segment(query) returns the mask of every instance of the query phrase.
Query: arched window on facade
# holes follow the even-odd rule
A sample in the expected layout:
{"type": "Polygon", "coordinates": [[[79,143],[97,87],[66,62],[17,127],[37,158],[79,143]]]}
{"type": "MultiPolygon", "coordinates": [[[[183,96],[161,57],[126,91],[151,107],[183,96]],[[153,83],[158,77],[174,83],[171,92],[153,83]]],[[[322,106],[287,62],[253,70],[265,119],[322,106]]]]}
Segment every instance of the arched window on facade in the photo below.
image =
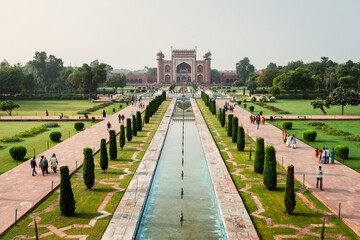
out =
{"type": "Polygon", "coordinates": [[[165,72],[170,72],[170,67],[171,66],[167,65],[165,67],[165,72]]]}
{"type": "Polygon", "coordinates": [[[199,72],[203,72],[203,67],[204,66],[200,65],[197,67],[197,71],[199,72]]]}
{"type": "Polygon", "coordinates": [[[191,66],[188,64],[184,62],[182,63],[177,66],[177,73],[191,73],[191,66]]]}
{"type": "Polygon", "coordinates": [[[165,75],[165,79],[166,83],[170,82],[170,75],[165,75]]]}

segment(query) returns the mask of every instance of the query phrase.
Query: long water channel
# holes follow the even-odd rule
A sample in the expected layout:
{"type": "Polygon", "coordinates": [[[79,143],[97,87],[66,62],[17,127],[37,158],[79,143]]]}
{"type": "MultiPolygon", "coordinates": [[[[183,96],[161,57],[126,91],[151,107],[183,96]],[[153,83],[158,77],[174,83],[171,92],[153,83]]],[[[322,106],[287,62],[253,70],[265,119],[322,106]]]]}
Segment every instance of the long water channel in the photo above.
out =
{"type": "Polygon", "coordinates": [[[158,162],[142,213],[139,219],[137,230],[134,237],[136,239],[227,239],[214,190],[195,121],[190,101],[186,100],[178,99],[172,118],[161,154],[160,158],[158,162]]]}

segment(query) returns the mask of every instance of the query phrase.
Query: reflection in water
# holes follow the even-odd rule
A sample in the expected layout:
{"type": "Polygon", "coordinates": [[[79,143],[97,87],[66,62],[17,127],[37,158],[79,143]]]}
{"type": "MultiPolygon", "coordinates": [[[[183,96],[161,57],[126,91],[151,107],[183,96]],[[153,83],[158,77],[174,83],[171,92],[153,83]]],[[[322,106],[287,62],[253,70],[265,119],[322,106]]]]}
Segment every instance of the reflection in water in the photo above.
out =
{"type": "Polygon", "coordinates": [[[211,180],[192,111],[189,101],[177,105],[166,138],[151,187],[136,235],[136,239],[227,239],[221,218],[211,180]]]}

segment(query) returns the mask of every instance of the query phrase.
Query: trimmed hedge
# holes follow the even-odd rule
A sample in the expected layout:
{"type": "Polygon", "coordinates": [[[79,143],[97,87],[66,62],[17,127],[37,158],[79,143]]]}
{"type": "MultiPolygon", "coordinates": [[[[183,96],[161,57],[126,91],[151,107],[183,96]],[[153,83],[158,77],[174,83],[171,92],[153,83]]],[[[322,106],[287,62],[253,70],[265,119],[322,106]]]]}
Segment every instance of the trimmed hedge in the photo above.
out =
{"type": "Polygon", "coordinates": [[[94,167],[95,167],[94,162],[92,150],[91,148],[84,148],[83,151],[84,156],[83,165],[83,177],[84,183],[88,190],[92,190],[91,189],[94,185],[95,180],[95,176],[94,167]]]}
{"type": "Polygon", "coordinates": [[[306,130],[305,132],[304,130],[303,137],[306,141],[315,141],[315,140],[317,136],[317,132],[314,130],[306,130]]]}
{"type": "Polygon", "coordinates": [[[232,119],[232,141],[233,143],[237,143],[237,139],[238,127],[238,119],[235,115],[232,119]]]}
{"type": "Polygon", "coordinates": [[[228,122],[227,133],[229,137],[232,137],[232,122],[233,114],[228,114],[228,122]]]}
{"type": "Polygon", "coordinates": [[[60,185],[60,210],[62,215],[66,217],[72,216],[74,214],[75,210],[75,202],[71,186],[71,179],[70,179],[68,166],[61,166],[60,169],[61,180],[60,185]]]}
{"type": "Polygon", "coordinates": [[[136,114],[137,131],[142,131],[142,121],[141,112],[139,111],[137,111],[136,114]]]}
{"type": "Polygon", "coordinates": [[[125,128],[123,124],[121,124],[120,129],[120,135],[119,133],[120,137],[119,142],[121,150],[123,150],[123,148],[125,145],[125,128]]]}
{"type": "Polygon", "coordinates": [[[249,106],[249,109],[252,113],[254,110],[254,106],[249,106]]]}
{"type": "Polygon", "coordinates": [[[131,120],[130,118],[125,119],[127,120],[126,129],[126,137],[129,143],[130,142],[131,142],[133,134],[132,135],[131,120]]]}
{"type": "Polygon", "coordinates": [[[265,159],[264,163],[263,180],[264,185],[268,190],[272,191],[276,190],[277,184],[277,179],[276,160],[276,153],[275,148],[271,145],[270,145],[265,148],[265,159]]]}
{"type": "Polygon", "coordinates": [[[137,136],[137,121],[135,115],[133,115],[132,118],[132,128],[133,136],[137,136]]]}
{"type": "Polygon", "coordinates": [[[82,122],[77,122],[74,124],[74,128],[78,131],[80,131],[84,129],[84,123],[82,122]]]}
{"type": "Polygon", "coordinates": [[[287,171],[287,175],[286,184],[284,201],[286,212],[291,215],[292,215],[296,205],[296,201],[294,187],[294,167],[293,165],[289,165],[287,171]]]}
{"type": "Polygon", "coordinates": [[[225,126],[226,118],[226,113],[225,109],[222,109],[221,120],[221,127],[224,127],[225,126]]]}
{"type": "Polygon", "coordinates": [[[245,137],[244,128],[241,126],[238,127],[237,142],[237,149],[240,151],[244,151],[245,145],[245,137]]]}
{"type": "Polygon", "coordinates": [[[55,142],[60,142],[60,140],[62,136],[61,132],[55,131],[53,133],[52,131],[49,135],[50,139],[55,142]]]}
{"type": "Polygon", "coordinates": [[[108,168],[108,155],[106,145],[106,139],[102,138],[104,139],[101,139],[100,150],[100,166],[103,171],[105,171],[102,173],[106,173],[105,172],[108,168]]]}
{"type": "Polygon", "coordinates": [[[292,129],[292,122],[288,121],[284,121],[286,122],[283,122],[282,126],[285,130],[289,130],[292,129]]]}
{"type": "Polygon", "coordinates": [[[114,130],[110,130],[109,133],[109,151],[110,159],[112,160],[116,160],[117,158],[117,153],[116,138],[116,134],[114,130]]]}
{"type": "Polygon", "coordinates": [[[263,174],[264,164],[264,154],[265,156],[264,149],[264,139],[260,137],[259,136],[256,140],[255,160],[254,163],[254,170],[256,173],[263,174]]]}
{"type": "Polygon", "coordinates": [[[337,156],[341,158],[348,159],[349,152],[349,148],[345,145],[337,145],[334,149],[336,153],[337,156]]]}
{"type": "Polygon", "coordinates": [[[23,160],[26,155],[27,151],[27,149],[23,146],[13,146],[13,147],[9,149],[9,152],[11,156],[14,160],[23,160]]]}

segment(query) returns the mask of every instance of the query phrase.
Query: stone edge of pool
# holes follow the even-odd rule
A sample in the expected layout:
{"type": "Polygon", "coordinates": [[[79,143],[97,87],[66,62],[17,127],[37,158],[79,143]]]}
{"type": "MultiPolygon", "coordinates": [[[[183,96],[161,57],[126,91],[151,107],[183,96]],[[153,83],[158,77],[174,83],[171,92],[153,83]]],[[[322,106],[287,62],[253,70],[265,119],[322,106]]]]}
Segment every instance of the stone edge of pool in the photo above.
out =
{"type": "Polygon", "coordinates": [[[132,239],[136,230],[138,221],[147,195],[148,190],[151,184],[152,177],[164,143],[176,101],[177,99],[173,98],[156,132],[137,169],[113,215],[101,239],[132,239]]]}
{"type": "Polygon", "coordinates": [[[215,192],[221,215],[227,236],[228,239],[259,239],[257,232],[247,211],[243,202],[222,158],[220,153],[195,100],[191,98],[191,103],[193,110],[195,119],[204,153],[209,169],[212,182],[215,192]]]}

